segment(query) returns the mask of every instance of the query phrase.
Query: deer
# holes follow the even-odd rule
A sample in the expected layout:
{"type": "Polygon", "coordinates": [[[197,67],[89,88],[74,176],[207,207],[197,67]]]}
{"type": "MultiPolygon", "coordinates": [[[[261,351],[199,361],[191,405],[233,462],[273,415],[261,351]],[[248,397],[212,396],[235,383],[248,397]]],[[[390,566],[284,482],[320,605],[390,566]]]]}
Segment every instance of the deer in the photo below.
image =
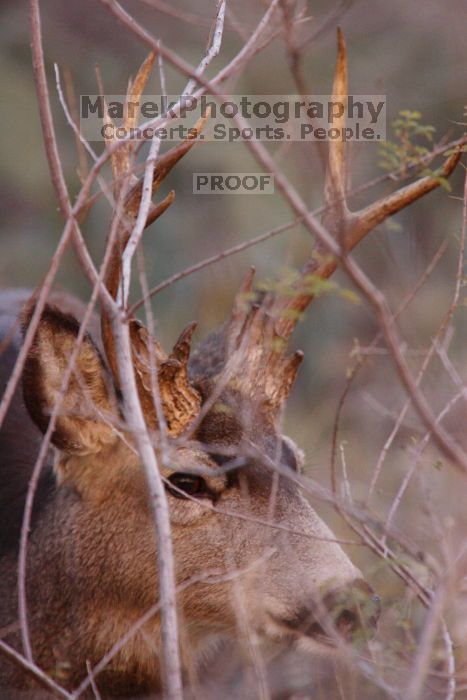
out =
{"type": "MultiPolygon", "coordinates": [[[[239,591],[242,617],[263,643],[331,653],[363,634],[368,640],[375,632],[381,608],[379,597],[302,493],[300,477],[304,458],[298,446],[281,431],[283,413],[304,355],[298,351],[288,355],[288,345],[299,317],[314,299],[310,278],[328,279],[340,264],[317,243],[286,296],[254,291],[254,270],[248,272],[235,299],[230,317],[191,352],[193,324],[183,331],[169,354],[134,316],[128,319],[139,400],[155,444],[164,429],[167,453],[160,463],[169,507],[176,576],[181,658],[186,678],[209,636],[218,633],[239,637],[239,591]]],[[[93,679],[101,697],[145,697],[163,692],[162,641],[158,595],[157,544],[145,477],[121,410],[121,384],[113,325],[104,304],[82,337],[51,437],[54,453],[43,467],[36,489],[28,539],[25,593],[34,664],[70,693],[88,679],[90,672],[133,626],[137,627],[93,679]]],[[[2,641],[21,654],[17,577],[20,535],[31,472],[62,385],[62,379],[79,334],[84,308],[73,296],[54,291],[43,310],[23,370],[22,387],[17,390],[0,433],[0,628],[2,641]]],[[[347,154],[343,142],[330,142],[324,193],[324,225],[349,253],[378,224],[437,187],[441,178],[428,174],[354,213],[346,203],[347,154]]],[[[139,210],[143,181],[131,179],[130,143],[110,155],[120,205],[114,213],[112,246],[104,282],[109,295],[116,301],[122,281],[122,257],[139,210]]],[[[23,290],[5,290],[0,297],[1,383],[4,389],[23,341],[14,326],[28,329],[36,301],[23,290]]],[[[54,691],[2,647],[0,654],[0,685],[4,697],[54,697],[54,691]]],[[[154,168],[152,195],[197,140],[202,124],[189,138],[159,157],[154,168]]],[[[340,32],[333,95],[348,94],[345,42],[340,32]]],[[[174,201],[174,192],[149,210],[146,226],[158,219],[174,201]]],[[[141,92],[153,59],[145,61],[132,86],[141,92]]],[[[451,175],[460,156],[451,154],[440,169],[443,177],[451,175]]],[[[89,682],[80,697],[94,697],[89,682]]]]}

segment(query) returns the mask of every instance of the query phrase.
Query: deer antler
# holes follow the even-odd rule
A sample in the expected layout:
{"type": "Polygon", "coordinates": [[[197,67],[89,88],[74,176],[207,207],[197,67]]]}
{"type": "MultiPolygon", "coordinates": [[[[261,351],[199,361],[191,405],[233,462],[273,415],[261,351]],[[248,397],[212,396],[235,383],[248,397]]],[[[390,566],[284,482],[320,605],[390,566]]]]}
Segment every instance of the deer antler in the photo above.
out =
{"type": "MultiPolygon", "coordinates": [[[[200,411],[201,396],[189,382],[187,369],[190,352],[190,342],[196,324],[191,324],[182,332],[171,353],[167,355],[156,340],[152,338],[145,327],[134,318],[129,319],[133,361],[141,404],[148,424],[154,427],[158,425],[156,406],[153,393],[154,386],[153,367],[158,371],[156,385],[169,435],[179,435],[200,411]]],[[[114,191],[116,198],[123,201],[119,211],[117,205],[112,224],[114,240],[106,275],[105,283],[112,297],[117,299],[122,276],[122,258],[138,214],[142,196],[143,180],[135,178],[132,172],[134,145],[128,141],[112,151],[111,162],[114,179],[114,191]]],[[[152,183],[152,196],[156,193],[164,179],[180,159],[192,148],[207,119],[200,119],[187,139],[160,157],[154,167],[152,183]]],[[[105,352],[117,389],[120,383],[114,337],[110,318],[104,308],[101,315],[101,328],[105,352]]],[[[133,83],[128,90],[126,104],[137,101],[143,92],[154,61],[154,55],[150,54],[141,66],[133,83]]],[[[161,216],[174,200],[176,194],[172,190],[163,201],[150,207],[144,227],[148,226],[161,216]]],[[[126,115],[124,127],[129,128],[136,126],[136,117],[126,115]]],[[[114,146],[111,139],[107,145],[114,146]]]]}
{"type": "MultiPolygon", "coordinates": [[[[369,233],[380,223],[438,187],[442,178],[448,178],[454,170],[461,156],[461,148],[445,161],[438,174],[424,177],[384,197],[356,212],[350,212],[346,202],[347,152],[346,143],[342,141],[331,141],[329,145],[329,158],[325,186],[325,201],[326,209],[322,222],[339,241],[344,251],[349,252],[369,233]]],[[[276,319],[275,328],[278,334],[286,340],[290,337],[300,315],[313,299],[313,294],[310,290],[310,277],[328,279],[338,267],[339,261],[328,255],[321,245],[317,243],[310,258],[305,264],[287,299],[277,300],[272,311],[276,319]]],[[[338,28],[338,55],[333,87],[334,97],[341,99],[348,94],[346,49],[342,31],[338,28]]],[[[340,128],[345,125],[345,113],[341,118],[340,128]]]]}
{"type": "MultiPolygon", "coordinates": [[[[288,341],[302,313],[314,298],[317,280],[329,278],[338,267],[339,260],[331,255],[318,243],[285,296],[281,297],[267,294],[261,303],[245,304],[245,297],[252,294],[252,273],[249,274],[237,297],[230,321],[225,329],[225,369],[230,369],[229,384],[237,386],[248,396],[256,396],[276,415],[292,387],[302,356],[300,352],[286,358],[285,352],[288,341]]],[[[455,168],[461,156],[461,149],[447,159],[437,175],[424,177],[382,198],[358,212],[350,212],[346,202],[347,163],[346,142],[342,141],[330,141],[328,164],[325,181],[324,194],[326,207],[322,222],[340,244],[343,252],[349,252],[371,231],[384,220],[439,186],[441,178],[448,178],[455,168]]],[[[339,28],[338,33],[338,54],[333,86],[334,99],[343,99],[348,93],[346,46],[343,35],[339,28]]],[[[345,114],[340,119],[340,128],[345,127],[345,114]]]]}
{"type": "Polygon", "coordinates": [[[230,385],[243,394],[253,398],[258,397],[267,411],[277,413],[287,396],[293,384],[300,364],[303,358],[303,353],[298,351],[288,358],[284,353],[284,344],[271,322],[272,296],[265,297],[261,303],[257,302],[250,303],[249,298],[254,294],[252,290],[254,271],[251,267],[235,299],[233,309],[225,333],[225,351],[226,361],[224,370],[230,385]]]}

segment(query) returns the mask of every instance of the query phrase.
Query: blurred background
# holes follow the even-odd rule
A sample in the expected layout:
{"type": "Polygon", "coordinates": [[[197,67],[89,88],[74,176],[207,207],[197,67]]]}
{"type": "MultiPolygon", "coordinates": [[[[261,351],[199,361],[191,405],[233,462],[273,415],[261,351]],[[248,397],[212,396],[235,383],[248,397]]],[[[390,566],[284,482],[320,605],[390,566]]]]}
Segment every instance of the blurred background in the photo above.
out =
{"type": "MultiPolygon", "coordinates": [[[[467,7],[463,0],[391,0],[357,0],[340,4],[322,0],[308,3],[310,19],[297,34],[303,43],[303,73],[309,94],[329,94],[335,65],[337,24],[343,27],[348,45],[350,91],[355,94],[387,94],[388,126],[401,110],[420,110],[422,123],[436,127],[435,141],[448,132],[451,140],[461,135],[465,101],[467,7]]],[[[0,287],[38,285],[45,273],[63,227],[47,169],[32,77],[26,4],[3,0],[0,7],[1,105],[0,160],[0,287]]],[[[359,248],[355,258],[385,294],[392,309],[396,309],[425,270],[443,240],[448,240],[446,253],[399,321],[409,363],[415,375],[453,297],[461,231],[463,167],[459,167],[451,181],[451,193],[441,187],[368,237],[359,248]]],[[[260,171],[244,144],[207,143],[192,150],[170,177],[166,187],[176,189],[177,201],[145,236],[144,251],[150,286],[206,257],[293,219],[281,196],[193,195],[192,172],[256,172],[260,171]]],[[[357,345],[365,349],[379,329],[366,302],[354,303],[335,292],[319,297],[298,327],[293,343],[305,351],[305,359],[286,414],[286,430],[306,452],[306,473],[328,487],[332,425],[357,345]]],[[[44,41],[56,127],[71,198],[79,192],[75,142],[59,104],[53,76],[53,64],[70,71],[77,94],[97,94],[94,66],[99,63],[107,94],[122,94],[146,54],[144,47],[96,1],[69,2],[46,0],[42,3],[44,41]]],[[[298,266],[310,250],[310,236],[298,226],[262,244],[211,266],[173,285],[152,300],[160,339],[167,348],[190,320],[198,320],[197,339],[226,317],[234,294],[247,267],[255,264],[259,280],[276,278],[285,267],[298,266]]],[[[395,529],[440,570],[447,565],[446,550],[455,560],[466,531],[465,484],[429,445],[394,518],[395,529]]],[[[381,449],[405,400],[405,394],[382,345],[358,374],[343,410],[340,437],[354,500],[364,500],[381,449]]],[[[195,66],[203,54],[214,12],[214,1],[128,2],[127,7],[154,36],[195,66]]],[[[385,607],[381,635],[387,631],[390,676],[400,664],[407,638],[414,640],[424,615],[388,568],[364,547],[354,547],[350,553],[381,593],[385,607]]],[[[413,458],[413,450],[425,432],[416,415],[409,411],[388,453],[369,511],[383,521],[413,458]]],[[[277,38],[251,61],[247,69],[228,89],[235,94],[296,94],[282,37],[277,38]]],[[[456,393],[455,375],[466,381],[466,298],[461,289],[461,304],[454,316],[447,349],[456,374],[450,375],[435,357],[422,385],[436,415],[456,393]]],[[[322,202],[323,171],[315,143],[271,144],[267,146],[308,205],[317,208],[322,202]]],[[[231,4],[221,53],[208,70],[207,78],[234,56],[265,10],[264,2],[235,0],[231,4]]],[[[357,186],[381,174],[377,145],[356,143],[352,148],[352,185],[357,186]]],[[[101,260],[109,219],[109,205],[99,200],[82,227],[96,263],[101,260]]],[[[88,300],[91,290],[70,250],[63,261],[56,285],[88,300]]],[[[459,594],[447,614],[459,649],[467,633],[465,602],[459,594]]],[[[450,412],[444,424],[465,446],[465,401],[458,401],[450,412]]],[[[350,205],[356,209],[395,187],[389,183],[353,198],[350,205]]],[[[338,534],[348,534],[340,518],[320,503],[313,503],[338,534]]],[[[166,66],[169,94],[176,94],[187,80],[166,66]]],[[[160,92],[156,71],[146,93],[160,92]]],[[[343,273],[336,278],[343,289],[353,288],[343,273]]],[[[427,574],[421,561],[419,576],[427,574]]]]}

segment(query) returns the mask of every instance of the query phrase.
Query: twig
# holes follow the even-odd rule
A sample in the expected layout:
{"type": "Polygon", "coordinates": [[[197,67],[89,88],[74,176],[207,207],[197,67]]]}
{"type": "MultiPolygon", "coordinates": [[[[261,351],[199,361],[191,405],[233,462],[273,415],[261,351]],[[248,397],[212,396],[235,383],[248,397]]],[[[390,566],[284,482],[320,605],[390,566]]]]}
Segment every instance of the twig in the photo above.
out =
{"type": "Polygon", "coordinates": [[[173,560],[173,552],[167,499],[156,458],[139,399],[133,364],[129,328],[123,316],[118,316],[113,319],[112,328],[115,340],[120,381],[123,399],[123,411],[128,427],[134,438],[143,466],[156,525],[158,573],[161,607],[162,643],[164,660],[163,671],[167,696],[170,700],[179,700],[183,699],[178,642],[178,629],[175,592],[175,576],[173,560]]]}
{"type": "MultiPolygon", "coordinates": [[[[363,366],[368,356],[359,354],[355,365],[350,372],[346,382],[345,387],[340,397],[333,425],[333,430],[331,444],[331,452],[330,467],[332,488],[334,493],[337,493],[336,466],[337,439],[339,430],[340,421],[345,402],[359,371],[363,366]]],[[[407,308],[425,283],[436,267],[446,251],[448,244],[448,239],[444,238],[430,262],[419,278],[416,283],[406,296],[394,314],[394,320],[398,319],[407,308]]],[[[368,347],[375,348],[382,337],[382,333],[380,330],[374,337],[368,347]]],[[[366,501],[368,503],[368,495],[366,501]]]]}
{"type": "MultiPolygon", "coordinates": [[[[71,72],[67,67],[63,70],[66,96],[66,101],[64,101],[69,107],[70,116],[72,121],[75,125],[79,125],[79,112],[71,72]]],[[[85,147],[82,143],[79,135],[75,134],[75,141],[78,158],[77,173],[82,185],[89,171],[88,165],[88,161],[85,147]]]]}
{"type": "MultiPolygon", "coordinates": [[[[415,457],[402,482],[390,507],[385,524],[386,533],[391,525],[395,514],[400,504],[404,494],[420,462],[423,453],[431,437],[431,433],[428,431],[421,441],[416,451],[415,457]]],[[[463,391],[452,397],[436,418],[436,423],[442,421],[452,408],[463,395],[463,391]]],[[[383,541],[385,541],[386,535],[384,535],[383,541]]]]}
{"type": "Polygon", "coordinates": [[[70,201],[57,146],[46,75],[42,42],[42,33],[39,0],[29,0],[29,10],[32,56],[32,61],[37,94],[40,117],[47,158],[51,177],[57,196],[60,209],[71,231],[75,247],[80,263],[92,282],[99,285],[99,297],[104,304],[113,308],[114,304],[104,285],[99,280],[99,276],[83,240],[76,217],[78,212],[84,207],[90,185],[108,158],[101,158],[95,164],[82,188],[79,199],[79,206],[72,207],[70,201]]]}
{"type": "MultiPolygon", "coordinates": [[[[427,353],[415,381],[417,386],[419,386],[434,355],[446,334],[448,328],[459,302],[459,298],[463,271],[465,248],[467,209],[467,175],[464,184],[464,200],[461,233],[455,286],[452,301],[440,324],[427,353]]],[[[410,406],[410,397],[405,403],[395,423],[393,428],[384,445],[377,462],[370,484],[368,492],[368,499],[372,495],[381,471],[385,458],[410,406]]],[[[463,396],[466,388],[462,387],[463,396]]]]}
{"type": "Polygon", "coordinates": [[[456,665],[453,644],[451,636],[447,624],[443,618],[441,621],[441,631],[446,651],[448,676],[447,689],[445,700],[454,700],[456,693],[456,665]]]}
{"type": "Polygon", "coordinates": [[[0,651],[33,676],[46,687],[55,692],[58,696],[66,699],[67,700],[73,700],[73,696],[60,686],[32,661],[30,661],[20,654],[12,647],[0,639],[0,651]]]}
{"type": "Polygon", "coordinates": [[[198,78],[203,75],[206,69],[211,62],[219,53],[222,41],[227,0],[218,0],[217,7],[217,13],[214,25],[206,52],[196,70],[196,77],[189,80],[186,86],[182,92],[182,95],[191,95],[198,82],[198,78]]]}
{"type": "MultiPolygon", "coordinates": [[[[163,114],[165,115],[167,111],[167,98],[168,100],[166,78],[164,66],[163,55],[159,52],[157,57],[160,83],[161,94],[162,98],[162,104],[163,114]]],[[[160,47],[160,41],[159,44],[160,47]]]]}
{"type": "Polygon", "coordinates": [[[96,700],[101,700],[101,696],[95,681],[94,673],[93,673],[91,664],[89,660],[86,660],[86,668],[88,673],[88,677],[90,681],[90,684],[96,700]]]}
{"type": "Polygon", "coordinates": [[[406,689],[403,694],[404,700],[418,700],[421,696],[423,689],[423,683],[428,670],[432,648],[441,620],[446,598],[447,591],[445,586],[439,586],[429,611],[419,643],[418,650],[415,656],[415,660],[412,667],[409,681],[406,689]]]}
{"type": "Polygon", "coordinates": [[[156,135],[151,142],[149,154],[146,161],[143,182],[140,206],[136,220],[128,242],[122,255],[122,278],[120,287],[117,298],[122,309],[126,309],[127,305],[130,288],[131,272],[131,264],[138,245],[144,232],[149,211],[152,201],[152,185],[155,165],[159,150],[160,144],[160,140],[156,135]]]}
{"type": "Polygon", "coordinates": [[[168,278],[149,290],[146,295],[131,306],[128,313],[133,314],[148,300],[176,282],[220,261],[226,258],[236,254],[289,230],[300,223],[297,219],[295,221],[284,224],[268,231],[254,238],[234,246],[211,256],[192,265],[177,273],[175,273],[168,278]]]}
{"type": "Polygon", "coordinates": [[[72,129],[78,142],[83,146],[94,162],[98,161],[98,157],[87,140],[84,137],[71,115],[66,101],[63,92],[61,84],[60,73],[58,65],[55,62],[54,66],[57,94],[67,121],[69,125],[72,129]]]}

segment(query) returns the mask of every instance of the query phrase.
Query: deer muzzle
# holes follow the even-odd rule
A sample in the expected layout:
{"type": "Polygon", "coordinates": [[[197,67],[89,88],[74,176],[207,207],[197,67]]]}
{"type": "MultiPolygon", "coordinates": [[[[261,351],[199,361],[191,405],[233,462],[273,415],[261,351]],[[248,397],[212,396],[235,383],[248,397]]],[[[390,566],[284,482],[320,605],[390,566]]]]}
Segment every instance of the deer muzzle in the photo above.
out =
{"type": "Polygon", "coordinates": [[[341,641],[351,643],[362,640],[367,641],[374,636],[381,611],[381,601],[367,582],[362,579],[358,578],[343,588],[332,590],[320,598],[313,599],[309,606],[302,607],[292,619],[274,619],[284,629],[285,628],[295,637],[306,637],[326,646],[337,647],[341,641]]]}

